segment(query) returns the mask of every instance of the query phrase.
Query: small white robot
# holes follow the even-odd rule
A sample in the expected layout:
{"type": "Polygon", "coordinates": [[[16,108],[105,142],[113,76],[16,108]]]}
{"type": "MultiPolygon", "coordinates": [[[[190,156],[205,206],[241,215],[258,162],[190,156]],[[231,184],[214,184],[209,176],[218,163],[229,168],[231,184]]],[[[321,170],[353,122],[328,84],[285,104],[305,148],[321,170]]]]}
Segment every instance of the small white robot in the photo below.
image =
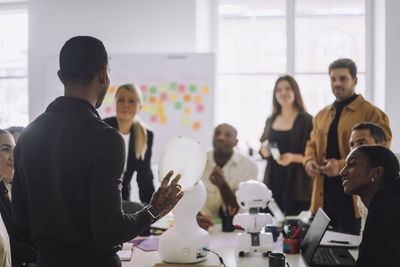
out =
{"type": "Polygon", "coordinates": [[[272,193],[265,184],[258,181],[251,180],[239,183],[239,188],[236,193],[237,201],[241,208],[248,210],[248,213],[240,213],[236,215],[233,220],[233,225],[239,225],[245,229],[245,233],[239,233],[237,237],[237,246],[236,244],[237,251],[240,257],[244,257],[247,253],[258,252],[263,253],[264,256],[268,256],[269,252],[273,252],[273,237],[271,233],[266,233],[262,231],[267,224],[271,224],[273,220],[271,214],[267,213],[260,213],[259,210],[267,207],[269,200],[272,199],[272,193]]]}

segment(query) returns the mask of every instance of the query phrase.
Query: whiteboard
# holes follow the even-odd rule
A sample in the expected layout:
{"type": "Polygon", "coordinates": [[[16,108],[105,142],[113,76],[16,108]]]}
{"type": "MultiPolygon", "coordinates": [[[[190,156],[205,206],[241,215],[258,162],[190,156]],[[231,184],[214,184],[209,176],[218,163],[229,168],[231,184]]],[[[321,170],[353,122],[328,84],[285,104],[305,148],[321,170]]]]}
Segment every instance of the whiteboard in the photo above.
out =
{"type": "MultiPolygon", "coordinates": [[[[114,97],[116,89],[120,84],[133,83],[142,94],[143,106],[138,117],[146,127],[154,133],[152,163],[157,164],[164,146],[171,138],[178,136],[187,136],[195,139],[206,149],[210,148],[213,131],[214,111],[214,80],[215,72],[214,55],[209,53],[175,54],[166,54],[156,53],[152,54],[114,54],[109,57],[110,74],[110,86],[102,105],[97,111],[103,119],[115,115],[115,102],[114,97]]],[[[56,74],[58,64],[55,58],[49,58],[46,63],[45,92],[46,102],[50,103],[56,97],[63,94],[63,88],[56,74]]]]}

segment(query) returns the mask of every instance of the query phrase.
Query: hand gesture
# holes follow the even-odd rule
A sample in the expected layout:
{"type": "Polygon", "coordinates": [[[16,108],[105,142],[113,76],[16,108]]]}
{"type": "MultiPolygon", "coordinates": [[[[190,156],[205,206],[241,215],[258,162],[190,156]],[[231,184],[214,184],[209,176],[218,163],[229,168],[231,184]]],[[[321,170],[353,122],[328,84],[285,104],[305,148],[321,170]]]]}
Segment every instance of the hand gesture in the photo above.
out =
{"type": "Polygon", "coordinates": [[[208,230],[209,227],[214,226],[214,225],[210,216],[202,215],[204,214],[199,213],[196,218],[197,220],[198,225],[205,230],[208,230]]]}
{"type": "Polygon", "coordinates": [[[321,169],[320,171],[321,166],[319,166],[315,160],[311,160],[306,163],[305,169],[308,175],[311,177],[317,176],[321,174],[321,169]]]}
{"type": "Polygon", "coordinates": [[[153,195],[151,201],[150,199],[150,204],[159,212],[160,218],[169,213],[176,204],[183,196],[184,193],[181,190],[181,186],[177,183],[182,176],[179,174],[175,176],[170,185],[168,185],[169,181],[172,176],[174,172],[171,169],[164,178],[159,188],[153,195]]]}
{"type": "Polygon", "coordinates": [[[334,177],[338,176],[340,171],[339,168],[339,161],[336,159],[328,159],[325,166],[321,167],[321,170],[323,174],[329,177],[334,177]]]}
{"type": "Polygon", "coordinates": [[[211,173],[209,178],[211,182],[215,185],[219,187],[220,186],[225,183],[225,179],[222,168],[215,166],[212,173],[211,173]]]}
{"type": "Polygon", "coordinates": [[[277,161],[278,164],[282,166],[287,166],[291,163],[293,162],[293,154],[291,153],[285,153],[281,155],[280,156],[277,161]]]}

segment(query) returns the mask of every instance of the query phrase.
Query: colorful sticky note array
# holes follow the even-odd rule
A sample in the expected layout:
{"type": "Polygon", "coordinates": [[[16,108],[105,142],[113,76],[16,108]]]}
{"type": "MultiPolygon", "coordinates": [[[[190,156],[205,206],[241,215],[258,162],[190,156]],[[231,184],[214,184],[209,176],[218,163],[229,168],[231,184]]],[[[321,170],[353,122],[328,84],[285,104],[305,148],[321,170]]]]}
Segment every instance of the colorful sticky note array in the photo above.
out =
{"type": "Polygon", "coordinates": [[[141,107],[141,111],[142,111],[146,112],[147,110],[147,105],[146,104],[142,104],[141,107]]]}
{"type": "Polygon", "coordinates": [[[191,99],[191,95],[190,94],[186,94],[183,96],[183,99],[185,102],[189,102],[191,99]]]}
{"type": "Polygon", "coordinates": [[[157,114],[159,115],[163,115],[164,113],[164,109],[162,108],[157,108],[157,114]]]}
{"type": "Polygon", "coordinates": [[[111,114],[113,110],[113,107],[111,106],[106,106],[105,109],[105,113],[107,114],[111,114]]]}
{"type": "Polygon", "coordinates": [[[185,115],[189,115],[191,113],[191,109],[189,107],[185,107],[184,109],[184,113],[185,115]]]}
{"type": "Polygon", "coordinates": [[[111,104],[113,103],[113,99],[112,95],[107,94],[104,99],[103,102],[103,104],[111,104]]]}
{"type": "Polygon", "coordinates": [[[156,114],[157,110],[157,108],[153,105],[149,106],[148,107],[148,113],[153,115],[156,114]]]}

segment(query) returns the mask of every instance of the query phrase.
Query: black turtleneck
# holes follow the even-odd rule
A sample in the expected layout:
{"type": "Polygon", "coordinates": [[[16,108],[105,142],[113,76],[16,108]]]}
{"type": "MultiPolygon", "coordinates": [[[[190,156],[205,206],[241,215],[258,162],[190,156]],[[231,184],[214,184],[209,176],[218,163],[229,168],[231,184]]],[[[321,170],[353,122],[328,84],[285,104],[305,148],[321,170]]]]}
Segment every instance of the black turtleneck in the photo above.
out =
{"type": "Polygon", "coordinates": [[[329,129],[327,143],[326,158],[329,159],[333,158],[338,159],[342,158],[341,157],[339,149],[338,138],[338,125],[341,114],[344,107],[352,102],[357,98],[357,94],[354,94],[354,95],[342,101],[335,101],[333,105],[334,105],[336,111],[335,116],[331,124],[329,129]]]}

